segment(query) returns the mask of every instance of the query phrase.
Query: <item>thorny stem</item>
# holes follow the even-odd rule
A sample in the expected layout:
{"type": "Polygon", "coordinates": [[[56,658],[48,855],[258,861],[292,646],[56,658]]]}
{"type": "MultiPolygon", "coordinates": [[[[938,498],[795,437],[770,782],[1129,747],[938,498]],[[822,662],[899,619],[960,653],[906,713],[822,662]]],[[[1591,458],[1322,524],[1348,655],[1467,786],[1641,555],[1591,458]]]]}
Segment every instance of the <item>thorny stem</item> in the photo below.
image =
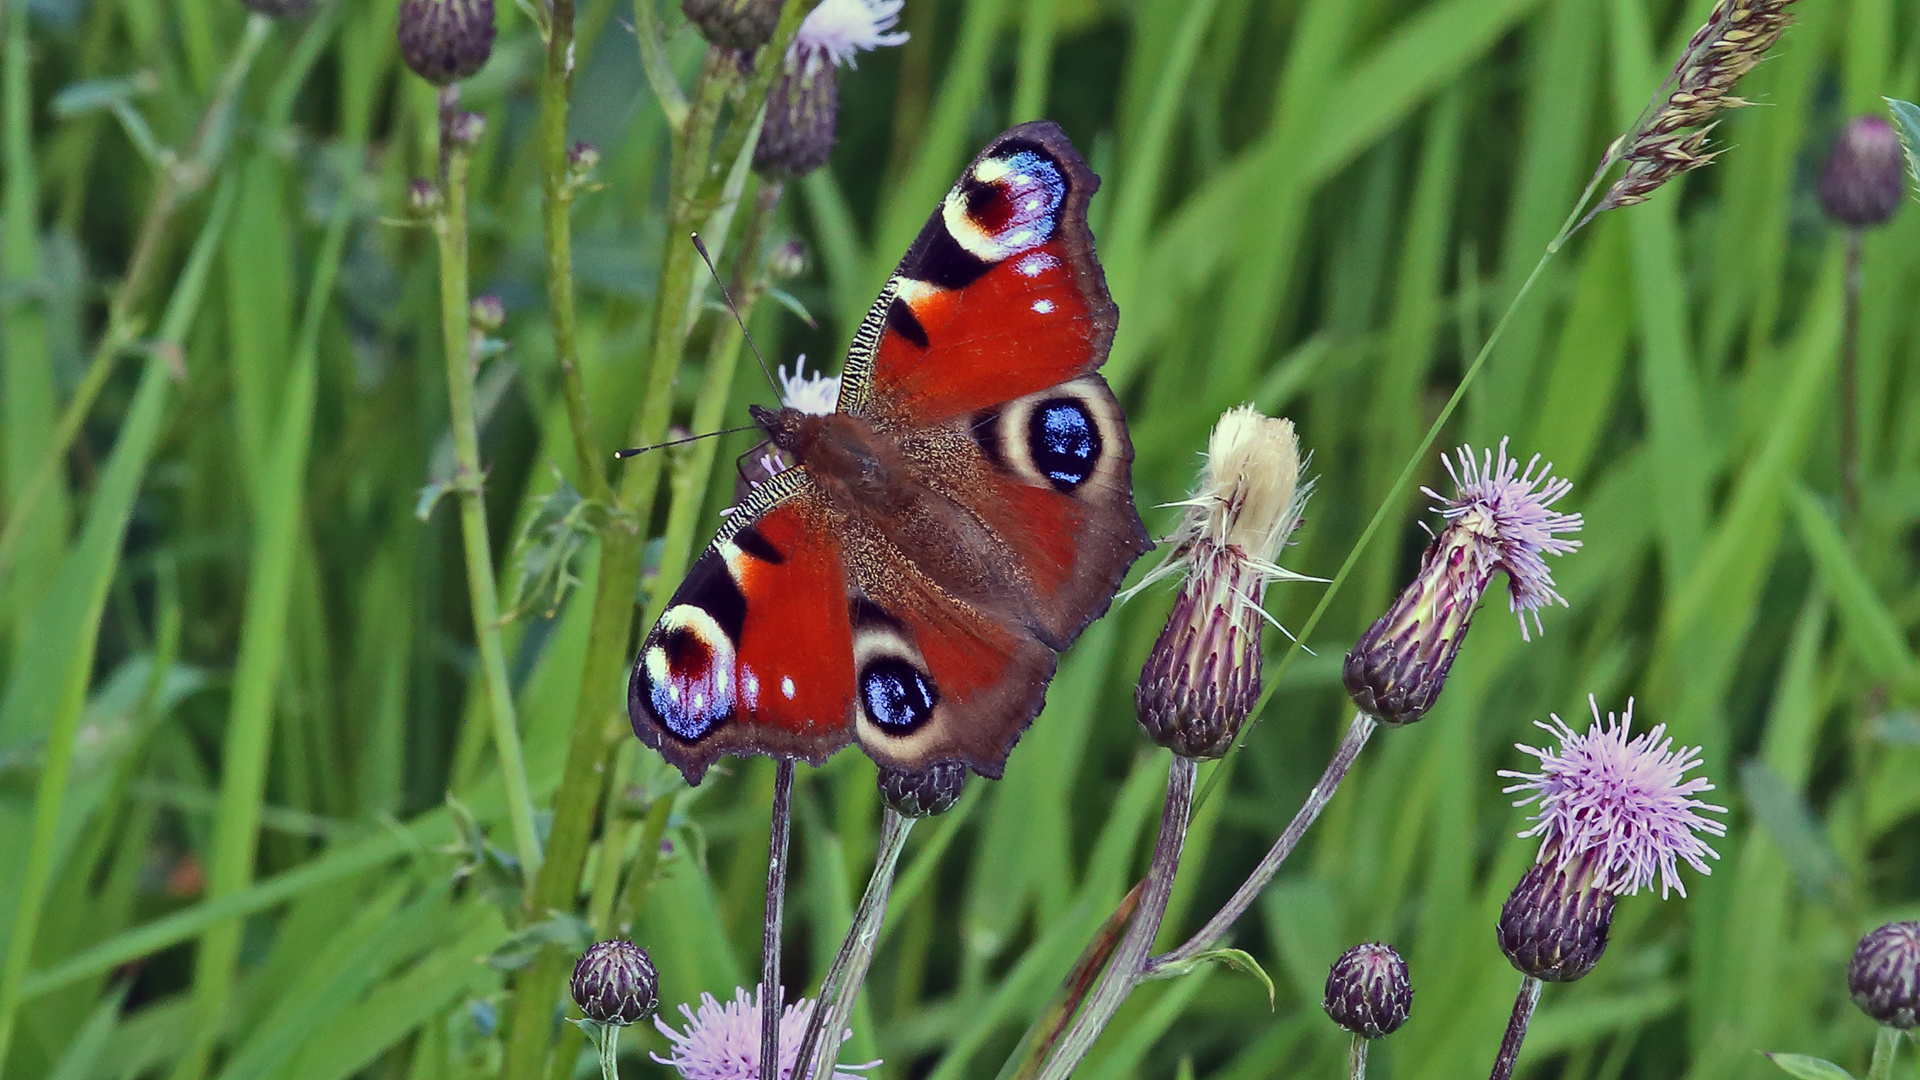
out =
{"type": "Polygon", "coordinates": [[[1365,1080],[1367,1064],[1369,1040],[1365,1035],[1354,1033],[1351,1037],[1349,1060],[1349,1080],[1365,1080]]]}
{"type": "Polygon", "coordinates": [[[782,1009],[783,989],[780,982],[780,955],[791,826],[792,794],[795,766],[792,757],[778,757],[769,836],[769,854],[762,945],[762,977],[759,996],[761,1012],[759,1080],[779,1080],[779,1021],[782,1009]]]}
{"type": "Polygon", "coordinates": [[[1095,1040],[1142,977],[1163,918],[1178,868],[1192,805],[1197,766],[1193,760],[1176,754],[1172,760],[1160,832],[1141,896],[1140,906],[1100,982],[1096,985],[1082,1011],[1040,1073],[1041,1080],[1064,1080],[1079,1066],[1095,1040]]]}
{"type": "Polygon", "coordinates": [[[566,138],[573,60],[575,20],[575,0],[551,0],[542,84],[539,146],[543,191],[544,238],[547,261],[549,313],[582,492],[590,500],[604,504],[610,494],[604,465],[592,434],[576,334],[576,310],[572,270],[570,211],[577,187],[570,171],[566,138]]]}
{"type": "Polygon", "coordinates": [[[1320,779],[1286,828],[1246,881],[1222,909],[1198,932],[1184,944],[1149,963],[1149,972],[1192,959],[1217,944],[1257,898],[1325,807],[1377,727],[1377,721],[1366,712],[1357,712],[1346,734],[1320,779]]]}
{"type": "Polygon", "coordinates": [[[1858,345],[1864,233],[1860,228],[1850,228],[1847,235],[1842,336],[1838,362],[1839,392],[1839,465],[1841,502],[1848,528],[1857,536],[1860,525],[1861,499],[1860,495],[1858,345]]]}
{"type": "Polygon", "coordinates": [[[1536,1009],[1543,986],[1542,980],[1524,975],[1508,1026],[1490,1075],[1490,1080],[1510,1080],[1528,1027],[1536,1009]]]}
{"type": "Polygon", "coordinates": [[[800,1042],[792,1080],[830,1076],[840,1048],[845,1027],[877,946],[897,863],[915,819],[904,817],[889,807],[883,811],[882,832],[872,876],[854,914],[847,935],[822,980],[819,997],[800,1042]]]}
{"type": "Polygon", "coordinates": [[[238,47],[186,148],[170,166],[160,170],[125,273],[109,301],[105,328],[93,351],[83,380],[61,415],[45,455],[12,507],[0,538],[0,588],[9,580],[19,544],[35,507],[53,483],[70,446],[112,374],[112,363],[140,334],[138,313],[158,263],[161,250],[179,207],[208,181],[225,148],[230,112],[274,21],[262,15],[252,14],[238,47]]]}
{"type": "Polygon", "coordinates": [[[1867,1080],[1890,1080],[1894,1063],[1897,1055],[1901,1033],[1898,1029],[1883,1024],[1878,1030],[1872,1060],[1868,1074],[1867,1080]]]}
{"type": "Polygon", "coordinates": [[[1001,1074],[1009,1080],[1033,1080],[1063,1033],[1074,1012],[1111,956],[1116,945],[1138,908],[1145,882],[1136,883],[1093,936],[1041,1015],[1034,1022],[1018,1055],[1019,1066],[1001,1074]]]}
{"type": "MultiPolygon", "coordinates": [[[[459,503],[472,614],[489,700],[493,739],[507,793],[508,812],[516,849],[529,893],[538,874],[541,854],[520,742],[500,626],[497,593],[483,496],[484,476],[479,458],[475,395],[475,364],[470,351],[471,325],[468,307],[467,150],[456,144],[442,148],[449,170],[433,225],[439,247],[442,328],[445,339],[451,427],[457,465],[454,485],[459,503]]],[[[446,87],[440,93],[441,129],[443,140],[458,115],[458,87],[446,87]]]]}

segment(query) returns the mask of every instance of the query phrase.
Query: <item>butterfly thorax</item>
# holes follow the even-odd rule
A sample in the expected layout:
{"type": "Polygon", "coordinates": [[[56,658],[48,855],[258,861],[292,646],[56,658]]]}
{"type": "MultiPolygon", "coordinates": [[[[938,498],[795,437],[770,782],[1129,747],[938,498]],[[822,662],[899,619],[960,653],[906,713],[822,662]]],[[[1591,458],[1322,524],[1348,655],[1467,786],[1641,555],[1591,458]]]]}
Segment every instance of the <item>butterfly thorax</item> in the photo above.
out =
{"type": "Polygon", "coordinates": [[[876,429],[865,419],[844,413],[820,415],[789,408],[776,411],[755,407],[751,415],[776,446],[797,461],[844,511],[882,516],[897,510],[901,494],[911,483],[907,464],[895,439],[876,429]]]}

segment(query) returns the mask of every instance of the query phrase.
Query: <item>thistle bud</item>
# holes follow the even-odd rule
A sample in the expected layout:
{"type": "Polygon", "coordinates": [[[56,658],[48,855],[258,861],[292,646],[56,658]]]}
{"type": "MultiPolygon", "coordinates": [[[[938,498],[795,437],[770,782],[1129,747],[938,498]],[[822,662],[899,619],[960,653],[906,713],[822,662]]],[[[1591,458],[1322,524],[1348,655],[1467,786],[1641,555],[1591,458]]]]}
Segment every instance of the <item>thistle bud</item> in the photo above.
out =
{"type": "Polygon", "coordinates": [[[1819,183],[1818,194],[1823,210],[1832,221],[1853,228],[1869,228],[1885,224],[1899,208],[1906,182],[1902,150],[1898,136],[1889,121],[1876,115],[1866,115],[1850,120],[1835,143],[1819,183]]]}
{"type": "Polygon", "coordinates": [[[774,81],[767,98],[765,117],[752,165],[759,174],[781,182],[804,177],[825,164],[835,143],[838,105],[836,68],[807,54],[798,57],[790,53],[783,73],[774,81]]]}
{"type": "Polygon", "coordinates": [[[476,112],[463,111],[458,113],[451,119],[447,132],[452,144],[463,150],[473,150],[484,135],[487,124],[484,116],[476,112]]]}
{"type": "Polygon", "coordinates": [[[612,939],[595,943],[577,962],[570,981],[571,996],[586,1017],[601,1024],[627,1026],[654,1014],[658,1004],[658,975],[645,950],[626,940],[612,939]]]}
{"type": "Polygon", "coordinates": [[[1522,473],[1517,460],[1508,457],[1504,438],[1496,455],[1489,450],[1477,462],[1470,447],[1461,447],[1456,461],[1442,458],[1457,488],[1452,499],[1423,488],[1449,523],[1424,552],[1417,576],[1367,630],[1344,659],[1343,681],[1357,707],[1387,725],[1404,725],[1420,719],[1436,701],[1476,610],[1496,570],[1508,574],[1510,606],[1520,617],[1523,639],[1528,637],[1527,614],[1539,628],[1538,609],[1550,603],[1565,605],[1541,556],[1575,550],[1580,542],[1558,538],[1557,533],[1578,531],[1583,518],[1554,511],[1550,507],[1570,490],[1570,481],[1551,477],[1551,465],[1541,466],[1537,454],[1522,473]]]}
{"type": "Polygon", "coordinates": [[[1261,606],[1267,586],[1273,579],[1308,580],[1275,564],[1280,549],[1300,520],[1309,485],[1302,485],[1298,441],[1291,421],[1263,416],[1250,405],[1229,410],[1214,427],[1197,492],[1183,504],[1187,511],[1167,557],[1132,592],[1175,573],[1184,579],[1169,619],[1148,657],[1135,691],[1137,717],[1151,739],[1186,758],[1218,758],[1230,747],[1261,693],[1261,633],[1268,618],[1261,606]]]}
{"type": "Polygon", "coordinates": [[[1593,885],[1589,876],[1575,868],[1560,869],[1537,863],[1528,869],[1504,904],[1497,930],[1500,947],[1518,971],[1550,982],[1571,982],[1589,973],[1604,953],[1615,905],[1615,894],[1593,885]]]}
{"type": "Polygon", "coordinates": [[[577,180],[583,180],[595,170],[600,160],[599,152],[594,144],[580,140],[572,146],[568,155],[568,169],[571,176],[577,180]]]}
{"type": "Polygon", "coordinates": [[[757,50],[771,38],[778,21],[782,5],[780,0],[681,0],[682,12],[708,42],[719,47],[749,52],[757,50]]]}
{"type": "Polygon", "coordinates": [[[967,771],[966,766],[959,762],[937,762],[919,771],[895,769],[882,765],[879,770],[878,785],[884,802],[902,817],[914,818],[938,815],[952,808],[963,794],[967,771]]]}
{"type": "Polygon", "coordinates": [[[493,0],[402,0],[397,22],[397,39],[404,61],[419,77],[443,87],[471,76],[482,68],[490,56],[496,33],[493,0]]]}
{"type": "Polygon", "coordinates": [[[499,297],[491,294],[485,294],[473,299],[470,305],[470,322],[473,328],[485,333],[497,332],[504,325],[505,315],[504,305],[499,297]]]}
{"type": "Polygon", "coordinates": [[[441,193],[436,185],[424,178],[416,178],[410,183],[408,195],[409,205],[416,213],[428,214],[438,209],[441,201],[441,193]]]}
{"type": "Polygon", "coordinates": [[[1868,934],[1860,940],[1848,966],[1847,977],[1852,999],[1866,1014],[1881,1024],[1900,1030],[1912,1030],[1920,1023],[1920,922],[1906,921],[1886,924],[1868,934]]]}
{"type": "Polygon", "coordinates": [[[804,273],[807,265],[806,248],[799,240],[789,239],[776,246],[768,257],[767,269],[769,276],[777,280],[789,280],[797,277],[804,273]]]}
{"type": "Polygon", "coordinates": [[[1331,967],[1326,984],[1323,1008],[1337,1024],[1351,1033],[1371,1039],[1391,1034],[1408,1019],[1413,991],[1409,981],[1407,965],[1394,949],[1382,943],[1365,943],[1349,949],[1331,967]]]}

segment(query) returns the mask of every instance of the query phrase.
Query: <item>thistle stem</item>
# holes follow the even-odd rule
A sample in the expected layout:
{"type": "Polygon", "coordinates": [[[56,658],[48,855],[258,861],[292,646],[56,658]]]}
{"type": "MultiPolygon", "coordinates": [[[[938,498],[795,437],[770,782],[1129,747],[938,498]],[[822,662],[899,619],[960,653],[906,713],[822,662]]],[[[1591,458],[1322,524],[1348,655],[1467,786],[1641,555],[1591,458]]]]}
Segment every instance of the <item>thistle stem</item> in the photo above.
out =
{"type": "Polygon", "coordinates": [[[1902,1033],[1891,1026],[1881,1025],[1877,1032],[1875,1045],[1867,1080],[1890,1080],[1902,1033]]]}
{"type": "Polygon", "coordinates": [[[1094,988],[1085,1006],[1040,1073],[1041,1080],[1065,1080],[1079,1065],[1145,971],[1153,942],[1163,920],[1180,859],[1193,802],[1196,765],[1192,759],[1175,755],[1170,766],[1168,789],[1159,836],[1142,892],[1139,908],[1099,983],[1094,988]]]}
{"type": "Polygon", "coordinates": [[[1370,1040],[1362,1034],[1354,1033],[1351,1037],[1349,1060],[1349,1080],[1365,1080],[1367,1066],[1368,1050],[1370,1040]]]}
{"type": "Polygon", "coordinates": [[[1217,944],[1264,890],[1324,808],[1378,726],[1377,720],[1365,712],[1358,712],[1320,779],[1286,828],[1246,881],[1228,902],[1203,928],[1184,944],[1149,963],[1148,972],[1190,960],[1217,944]]]}
{"type": "MultiPolygon", "coordinates": [[[[480,651],[496,753],[506,789],[509,821],[529,894],[542,861],[504,651],[483,492],[484,476],[479,457],[475,396],[475,366],[470,351],[466,187],[469,153],[463,146],[442,144],[448,172],[434,226],[440,257],[442,331],[445,339],[451,426],[456,459],[455,487],[460,508],[472,617],[480,651]]],[[[441,129],[443,140],[458,118],[458,92],[450,86],[440,92],[441,129]]]]}
{"type": "Polygon", "coordinates": [[[1523,976],[1511,1017],[1490,1075],[1490,1080],[1511,1080],[1524,1037],[1536,1009],[1543,986],[1542,981],[1532,976],[1523,976]]]}
{"type": "Polygon", "coordinates": [[[779,1076],[779,1021],[782,1009],[782,989],[780,981],[780,954],[791,827],[792,791],[795,767],[793,758],[778,757],[770,826],[768,870],[762,945],[762,978],[759,997],[761,1010],[759,1080],[776,1080],[779,1076]]]}
{"type": "Polygon", "coordinates": [[[617,1051],[621,1026],[609,1024],[602,1026],[597,1044],[600,1062],[602,1080],[618,1080],[617,1051]]]}
{"type": "Polygon", "coordinates": [[[1838,364],[1839,394],[1838,448],[1841,504],[1848,527],[1857,536],[1860,527],[1861,497],[1860,493],[1858,347],[1864,237],[1863,229],[1853,228],[1847,232],[1842,333],[1838,364]]]}
{"type": "Polygon", "coordinates": [[[802,1038],[792,1080],[830,1076],[859,989],[867,973],[877,945],[897,864],[915,820],[904,817],[889,807],[883,811],[882,830],[874,871],[856,910],[847,935],[823,979],[818,1000],[802,1038]]]}

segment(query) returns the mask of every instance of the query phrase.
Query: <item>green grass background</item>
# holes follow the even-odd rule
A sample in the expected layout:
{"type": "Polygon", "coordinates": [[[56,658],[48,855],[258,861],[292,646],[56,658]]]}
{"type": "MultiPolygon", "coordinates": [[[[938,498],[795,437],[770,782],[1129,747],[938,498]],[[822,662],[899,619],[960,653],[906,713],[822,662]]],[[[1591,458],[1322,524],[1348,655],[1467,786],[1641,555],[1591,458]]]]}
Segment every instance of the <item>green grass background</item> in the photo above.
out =
{"type": "MultiPolygon", "coordinates": [[[[1843,524],[1833,499],[1842,240],[1812,198],[1820,161],[1844,117],[1920,92],[1920,7],[1903,0],[1801,0],[1798,23],[1740,91],[1757,102],[1721,126],[1725,157],[1638,207],[1605,215],[1552,262],[1439,443],[1512,441],[1573,479],[1585,547],[1554,565],[1569,603],[1527,644],[1497,597],[1479,619],[1437,710],[1414,728],[1380,733],[1303,848],[1234,935],[1274,976],[1275,1002],[1248,976],[1209,971],[1137,992],[1079,1076],[1340,1076],[1346,1038],[1318,1009],[1327,963],[1361,939],[1390,940],[1411,962],[1412,1020],[1373,1052],[1375,1076],[1453,1079],[1489,1067],[1518,980],[1492,941],[1498,907],[1532,853],[1495,777],[1550,710],[1579,724],[1589,694],[1701,746],[1731,826],[1711,879],[1688,875],[1688,898],[1624,900],[1605,962],[1578,985],[1549,987],[1520,1068],[1566,1079],[1769,1077],[1763,1049],[1819,1053],[1862,1071],[1874,1029],[1846,1000],[1843,964],[1861,931],[1920,911],[1920,560],[1920,208],[1867,240],[1861,349],[1865,514],[1843,524]]],[[[227,164],[185,204],[164,248],[143,348],[123,355],[0,595],[0,930],[18,925],[30,836],[52,829],[54,859],[32,938],[8,1076],[89,1080],[169,1076],[191,1055],[194,944],[220,921],[242,917],[239,976],[207,1076],[296,1080],[469,1078],[498,1069],[508,923],[479,880],[452,887],[450,791],[507,847],[452,508],[416,520],[417,493],[450,463],[431,234],[400,226],[408,180],[432,170],[432,92],[397,63],[391,0],[345,0],[314,21],[276,26],[242,97],[227,164]],[[249,884],[209,902],[201,880],[216,834],[262,828],[249,884]],[[43,769],[72,755],[58,815],[36,808],[43,769]]],[[[1182,497],[1213,416],[1245,399],[1297,420],[1318,486],[1288,566],[1331,577],[1615,135],[1634,118],[1709,4],[1687,0],[908,0],[909,42],[846,71],[833,165],[789,189],[779,232],[807,243],[811,268],[786,286],[819,327],[765,302],[752,318],[769,360],[831,358],[958,167],[998,129],[1038,115],[1060,120],[1103,178],[1092,223],[1122,321],[1107,372],[1130,412],[1143,508],[1182,497]]],[[[1166,767],[1132,722],[1131,686],[1170,600],[1154,592],[1097,623],[1070,654],[1005,776],[914,833],[847,1061],[884,1057],[884,1077],[991,1078],[1091,932],[1144,866],[1166,767]]],[[[55,414],[77,385],[157,173],[110,114],[52,109],[63,86],[140,75],[149,87],[132,101],[161,145],[184,145],[245,20],[232,0],[18,0],[9,7],[0,458],[9,509],[49,450],[55,414]]],[[[541,51],[525,14],[505,5],[493,60],[464,93],[490,124],[474,166],[474,283],[506,301],[505,352],[482,370],[489,505],[503,578],[521,525],[573,463],[546,313],[532,130],[541,51]]],[[[575,210],[582,349],[596,430],[624,432],[636,408],[662,235],[667,128],[644,82],[622,4],[585,0],[573,132],[601,148],[604,186],[575,210]]],[[[1199,926],[1292,815],[1351,714],[1337,682],[1340,654],[1411,571],[1432,515],[1410,494],[1368,549],[1195,820],[1165,939],[1199,926]]],[[[772,767],[740,761],[677,802],[633,935],[654,951],[667,1004],[730,991],[756,970],[772,767]]],[[[799,776],[786,975],[817,980],[863,885],[878,831],[872,765],[850,752],[799,776]]],[[[549,804],[574,716],[588,603],[531,604],[507,633],[534,797],[549,804]]],[[[676,499],[708,528],[731,496],[732,436],[708,480],[695,451],[672,450],[676,499]]],[[[689,79],[702,45],[668,4],[669,52],[689,79]]],[[[1285,585],[1268,608],[1298,627],[1323,587],[1285,585]]],[[[741,365],[725,420],[769,396],[755,369],[741,365]]],[[[652,795],[671,779],[636,743],[622,766],[652,795]]],[[[657,1075],[654,1034],[625,1039],[629,1075],[657,1075]]],[[[1440,483],[1437,445],[1416,477],[1440,483]]],[[[701,379],[680,378],[683,419],[701,379]]]]}

